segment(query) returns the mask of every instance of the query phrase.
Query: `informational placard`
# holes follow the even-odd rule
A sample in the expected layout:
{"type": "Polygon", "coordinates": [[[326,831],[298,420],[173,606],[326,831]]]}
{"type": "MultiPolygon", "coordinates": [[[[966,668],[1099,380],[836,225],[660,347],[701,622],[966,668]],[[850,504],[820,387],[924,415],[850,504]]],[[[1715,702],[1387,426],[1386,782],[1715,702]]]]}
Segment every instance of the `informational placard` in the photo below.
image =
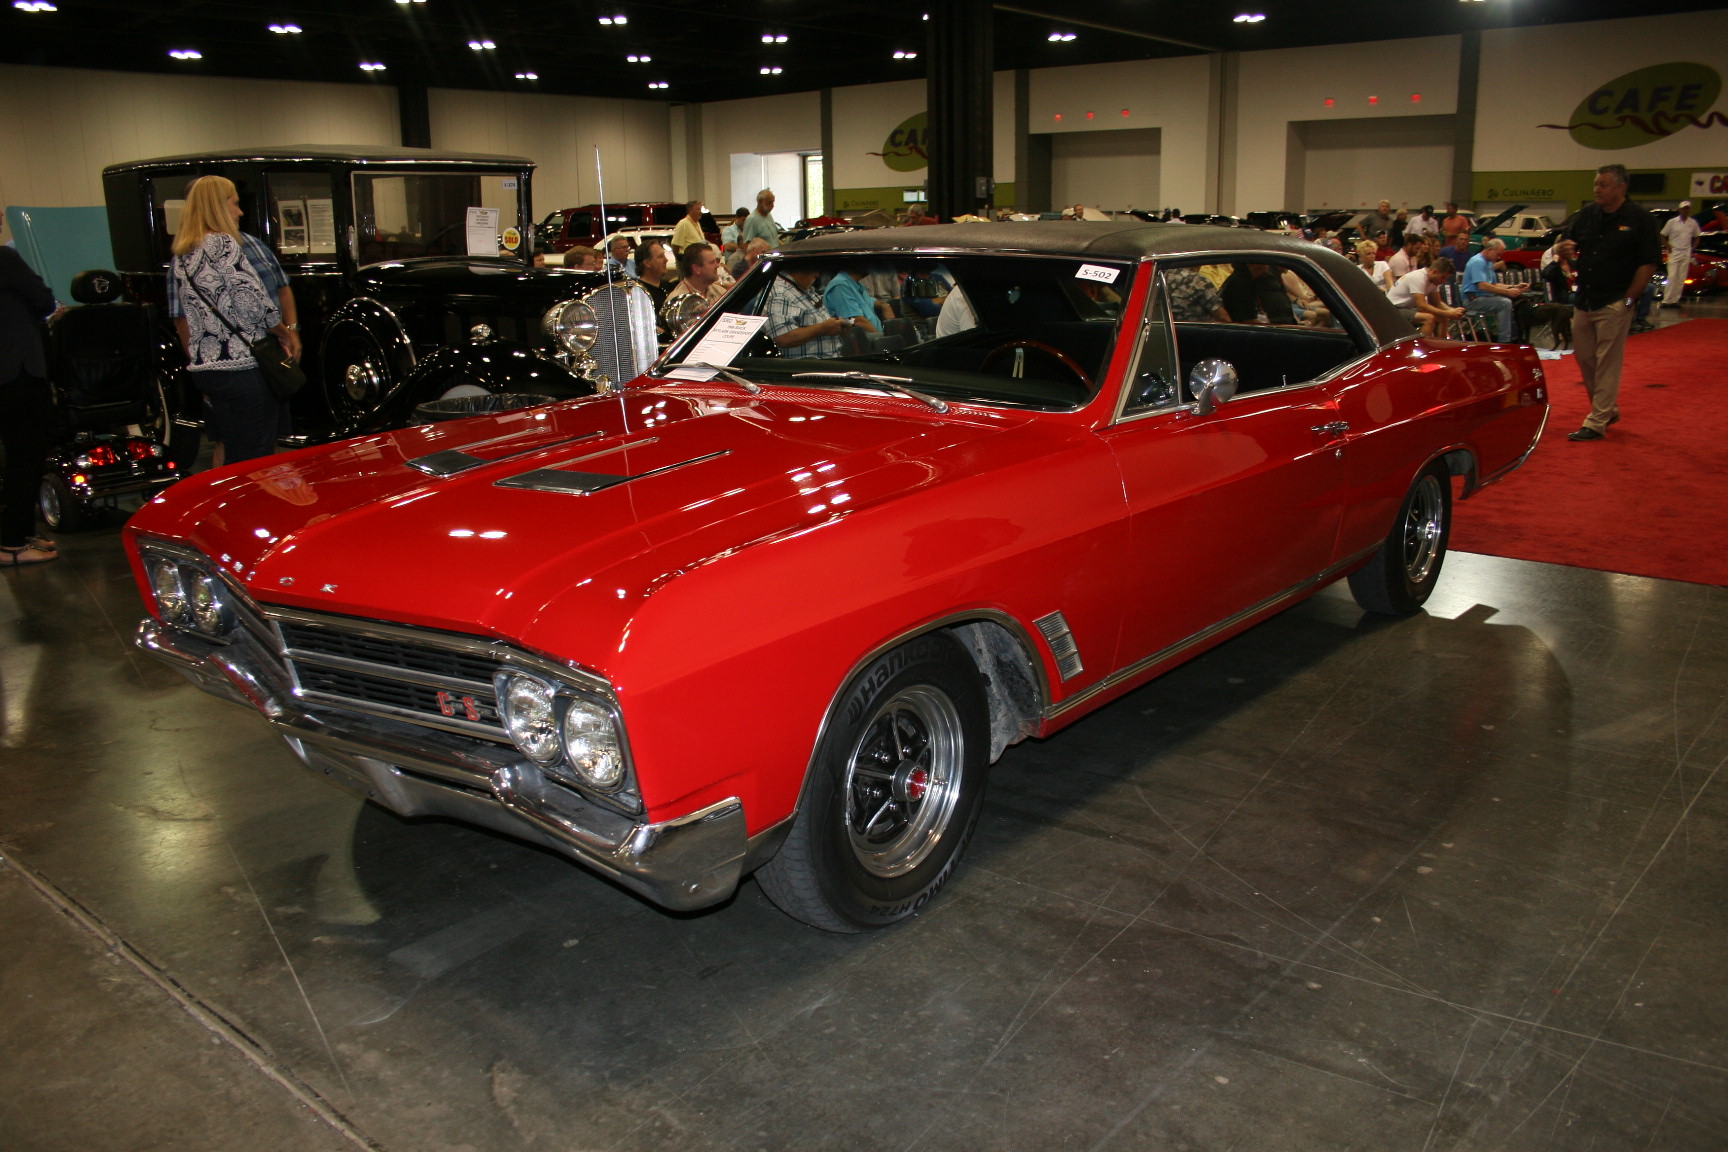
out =
{"type": "Polygon", "coordinates": [[[305,200],[306,225],[308,233],[309,251],[314,254],[332,254],[336,252],[337,239],[332,198],[318,199],[314,198],[305,200]]]}
{"type": "Polygon", "coordinates": [[[715,366],[707,368],[683,367],[674,369],[667,374],[669,378],[696,381],[712,380],[717,374],[716,368],[729,366],[766,322],[767,316],[727,313],[720,316],[691,352],[684,359],[689,362],[715,366]]]}
{"type": "Polygon", "coordinates": [[[277,205],[278,249],[280,255],[295,255],[308,253],[310,249],[307,221],[307,206],[303,199],[279,201],[277,205]]]}
{"type": "Polygon", "coordinates": [[[1119,276],[1119,269],[1088,264],[1082,264],[1076,273],[1076,278],[1095,281],[1106,284],[1113,284],[1119,276]]]}
{"type": "Polygon", "coordinates": [[[1698,201],[1702,199],[1717,199],[1728,197],[1728,172],[1696,172],[1692,174],[1689,191],[1694,203],[1695,210],[1701,207],[1698,201]]]}
{"type": "Polygon", "coordinates": [[[499,209],[471,206],[466,209],[466,251],[468,255],[485,256],[496,256],[499,252],[499,228],[501,213],[499,209]]]}

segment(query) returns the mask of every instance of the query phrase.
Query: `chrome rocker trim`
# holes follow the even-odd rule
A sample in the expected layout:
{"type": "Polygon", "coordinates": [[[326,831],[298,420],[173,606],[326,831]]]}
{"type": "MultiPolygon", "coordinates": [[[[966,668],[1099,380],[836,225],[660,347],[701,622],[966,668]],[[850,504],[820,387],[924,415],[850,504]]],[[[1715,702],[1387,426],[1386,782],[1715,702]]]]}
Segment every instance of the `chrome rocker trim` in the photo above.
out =
{"type": "Polygon", "coordinates": [[[314,715],[301,709],[289,686],[260,668],[249,668],[234,646],[213,645],[147,616],[138,626],[136,645],[169,664],[206,692],[260,712],[309,770],[404,817],[444,816],[544,846],[611,879],[648,900],[672,911],[689,911],[719,903],[732,895],[749,864],[760,863],[786,829],[775,827],[749,838],[741,799],[733,796],[666,822],[642,822],[592,803],[549,777],[514,750],[379,717],[314,715]]]}

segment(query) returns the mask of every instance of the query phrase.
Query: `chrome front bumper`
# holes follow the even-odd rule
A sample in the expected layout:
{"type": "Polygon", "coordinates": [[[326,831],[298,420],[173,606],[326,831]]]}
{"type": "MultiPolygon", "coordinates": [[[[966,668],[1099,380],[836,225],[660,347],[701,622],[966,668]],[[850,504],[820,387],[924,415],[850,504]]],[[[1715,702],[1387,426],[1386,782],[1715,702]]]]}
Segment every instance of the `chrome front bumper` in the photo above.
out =
{"type": "Polygon", "coordinates": [[[748,859],[779,840],[773,829],[750,843],[741,801],[735,796],[669,821],[645,823],[592,803],[550,778],[513,749],[375,717],[307,711],[287,684],[274,678],[265,662],[247,660],[246,645],[218,646],[146,616],[137,629],[137,646],[171,665],[208,693],[261,712],[308,768],[404,817],[445,816],[551,848],[669,910],[686,911],[719,903],[734,893],[748,859]]]}

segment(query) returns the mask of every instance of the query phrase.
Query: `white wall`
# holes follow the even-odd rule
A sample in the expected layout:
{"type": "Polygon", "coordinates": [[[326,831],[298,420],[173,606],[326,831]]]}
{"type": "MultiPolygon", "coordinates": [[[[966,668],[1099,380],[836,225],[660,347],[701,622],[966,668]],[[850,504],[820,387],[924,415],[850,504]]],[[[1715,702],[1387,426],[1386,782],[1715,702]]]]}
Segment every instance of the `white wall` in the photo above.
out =
{"type": "Polygon", "coordinates": [[[689,198],[702,198],[713,212],[728,212],[739,206],[754,208],[754,192],[742,205],[731,202],[732,155],[743,153],[822,151],[820,95],[810,92],[709,103],[701,106],[701,151],[703,159],[702,185],[689,198]]]}
{"type": "MultiPolygon", "coordinates": [[[[904,186],[910,189],[924,184],[928,177],[928,167],[903,172],[887,167],[878,154],[884,150],[888,134],[908,118],[927,109],[926,82],[920,79],[833,89],[832,94],[833,155],[824,159],[832,167],[832,184],[836,189],[904,186]]],[[[992,177],[1000,183],[1014,180],[1014,73],[997,71],[993,78],[992,145],[992,177]]]]}
{"type": "Polygon", "coordinates": [[[1728,127],[1680,128],[1667,137],[1625,149],[1599,150],[1575,142],[1567,131],[1541,128],[1542,123],[1567,125],[1576,106],[1600,86],[1639,68],[1682,61],[1708,65],[1728,79],[1728,9],[1684,14],[1484,32],[1474,169],[1485,171],[1533,171],[1590,169],[1617,161],[1632,167],[1722,167],[1728,159],[1728,127]]]}
{"type": "MultiPolygon", "coordinates": [[[[1150,182],[1161,205],[1175,205],[1194,212],[1208,206],[1208,145],[1215,133],[1210,105],[1210,63],[1206,56],[1191,57],[1033,70],[1029,77],[1029,130],[1033,133],[1061,133],[1159,129],[1158,177],[1150,182]]],[[[1138,207],[1156,206],[1144,194],[1127,197],[1138,207]]],[[[1077,196],[1068,202],[1097,203],[1097,196],[1077,196]]],[[[1055,204],[1064,199],[1052,188],[1055,204]]]]}
{"type": "Polygon", "coordinates": [[[0,64],[0,203],[48,208],[102,205],[101,171],[106,165],[167,155],[249,146],[305,144],[395,145],[399,142],[396,93],[392,87],[154,75],[0,64]]]}
{"type": "Polygon", "coordinates": [[[595,151],[598,146],[606,199],[611,202],[672,200],[670,110],[664,103],[569,96],[435,89],[429,93],[431,140],[436,149],[523,155],[537,162],[533,186],[533,209],[536,220],[554,210],[597,202],[600,194],[595,151]]]}
{"type": "Polygon", "coordinates": [[[1052,141],[1051,174],[1052,206],[1061,207],[1080,203],[1110,211],[1132,208],[1152,209],[1160,206],[1161,128],[1143,128],[1126,131],[1071,132],[1059,134],[1052,141]]]}
{"type": "Polygon", "coordinates": [[[1382,197],[1398,205],[1444,204],[1453,179],[1454,129],[1452,117],[1399,117],[1393,118],[1308,121],[1294,125],[1302,147],[1300,186],[1291,209],[1374,208],[1382,197]]]}
{"type": "MultiPolygon", "coordinates": [[[[1461,41],[1456,35],[1429,38],[1245,53],[1241,57],[1236,113],[1237,165],[1233,199],[1225,198],[1236,213],[1283,208],[1300,210],[1307,205],[1285,203],[1291,122],[1456,114],[1461,41]]],[[[1400,197],[1387,196],[1396,208],[1443,202],[1450,195],[1450,172],[1444,182],[1422,192],[1400,197]]],[[[1365,197],[1377,202],[1384,194],[1369,190],[1365,197]]]]}

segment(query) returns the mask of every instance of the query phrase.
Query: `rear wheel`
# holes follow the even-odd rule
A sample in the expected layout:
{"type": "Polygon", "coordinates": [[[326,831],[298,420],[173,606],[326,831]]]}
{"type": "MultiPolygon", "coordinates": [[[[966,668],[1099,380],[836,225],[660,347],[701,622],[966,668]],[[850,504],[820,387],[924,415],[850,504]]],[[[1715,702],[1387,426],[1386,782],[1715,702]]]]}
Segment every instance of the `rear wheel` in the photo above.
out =
{"type": "Polygon", "coordinates": [[[775,857],[755,874],[768,897],[786,914],[823,930],[849,932],[891,924],[917,913],[949,878],[976,826],[987,767],[988,717],[976,667],[948,635],[937,633],[919,638],[879,658],[853,679],[834,708],[830,727],[815,758],[793,829],[775,857]]]}
{"type": "Polygon", "coordinates": [[[1441,572],[1449,537],[1451,502],[1450,476],[1443,465],[1435,463],[1420,474],[1407,495],[1393,527],[1369,564],[1349,577],[1349,587],[1358,604],[1367,611],[1390,615],[1407,615],[1418,610],[1430,595],[1441,572]]]}
{"type": "Polygon", "coordinates": [[[64,478],[57,473],[50,472],[44,476],[39,488],[38,501],[38,515],[50,530],[57,533],[77,531],[85,525],[89,518],[89,513],[84,504],[75,497],[64,478]]]}

